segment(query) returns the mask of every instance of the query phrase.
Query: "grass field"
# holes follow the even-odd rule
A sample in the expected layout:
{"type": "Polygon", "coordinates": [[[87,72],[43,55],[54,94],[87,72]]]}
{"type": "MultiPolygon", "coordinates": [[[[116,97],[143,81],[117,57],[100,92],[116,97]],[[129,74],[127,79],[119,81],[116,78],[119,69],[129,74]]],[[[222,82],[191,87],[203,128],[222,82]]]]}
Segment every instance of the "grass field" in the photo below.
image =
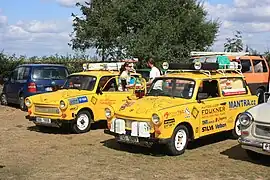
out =
{"type": "Polygon", "coordinates": [[[16,180],[57,179],[125,179],[212,179],[269,179],[270,174],[269,159],[264,162],[254,162],[249,159],[244,151],[239,146],[236,140],[231,140],[227,138],[226,133],[196,141],[191,145],[184,155],[175,157],[166,156],[160,149],[149,149],[130,146],[132,147],[121,148],[110,136],[102,133],[106,123],[101,123],[95,126],[89,133],[83,134],[69,134],[59,129],[51,128],[38,129],[33,123],[27,121],[24,117],[26,113],[21,111],[15,107],[8,107],[0,106],[0,121],[2,125],[0,127],[0,180],[12,179],[16,180]]]}

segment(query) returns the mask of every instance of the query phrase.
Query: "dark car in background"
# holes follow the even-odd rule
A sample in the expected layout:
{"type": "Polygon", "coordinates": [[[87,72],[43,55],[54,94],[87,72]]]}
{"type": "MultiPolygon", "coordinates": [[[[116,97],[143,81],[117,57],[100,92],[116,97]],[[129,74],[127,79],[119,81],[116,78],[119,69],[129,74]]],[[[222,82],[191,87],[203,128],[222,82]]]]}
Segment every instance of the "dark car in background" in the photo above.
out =
{"type": "Polygon", "coordinates": [[[2,105],[7,105],[10,103],[19,104],[21,110],[26,110],[26,107],[24,103],[24,99],[32,95],[49,92],[54,91],[58,89],[65,83],[66,78],[69,74],[68,69],[64,65],[48,64],[25,64],[17,67],[11,73],[9,77],[4,79],[4,85],[3,90],[1,94],[0,99],[2,105]]]}

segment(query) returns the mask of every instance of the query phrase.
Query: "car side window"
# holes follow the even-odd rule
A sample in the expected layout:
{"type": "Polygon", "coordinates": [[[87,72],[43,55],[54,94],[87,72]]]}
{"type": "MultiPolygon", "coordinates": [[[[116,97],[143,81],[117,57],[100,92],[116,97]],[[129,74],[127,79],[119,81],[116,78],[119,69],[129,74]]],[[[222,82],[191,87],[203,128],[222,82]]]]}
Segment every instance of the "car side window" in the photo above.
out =
{"type": "Polygon", "coordinates": [[[243,94],[247,94],[247,90],[244,82],[242,78],[239,78],[231,77],[229,78],[221,78],[220,81],[221,93],[222,91],[223,96],[230,96],[243,94]]]}
{"type": "Polygon", "coordinates": [[[24,73],[24,69],[26,68],[22,67],[19,67],[18,70],[17,80],[23,80],[24,73]]]}
{"type": "Polygon", "coordinates": [[[251,73],[252,71],[252,67],[251,63],[249,59],[241,59],[240,61],[242,68],[242,73],[251,73]]]}
{"type": "Polygon", "coordinates": [[[253,61],[254,71],[256,73],[268,72],[267,71],[267,69],[266,64],[264,60],[253,60],[252,63],[253,61]]]}
{"type": "Polygon", "coordinates": [[[30,67],[24,67],[23,80],[27,80],[29,76],[30,72],[30,67]]]}
{"type": "Polygon", "coordinates": [[[15,69],[12,73],[10,77],[10,81],[13,82],[17,80],[18,73],[18,69],[15,69]]]}
{"type": "Polygon", "coordinates": [[[113,76],[105,76],[101,78],[99,82],[99,85],[97,85],[101,88],[103,88],[102,91],[105,92],[110,92],[117,91],[117,87],[116,78],[113,76]]]}
{"type": "Polygon", "coordinates": [[[203,80],[200,85],[197,95],[197,100],[200,99],[204,99],[220,97],[220,95],[218,85],[218,81],[216,80],[203,80]]]}

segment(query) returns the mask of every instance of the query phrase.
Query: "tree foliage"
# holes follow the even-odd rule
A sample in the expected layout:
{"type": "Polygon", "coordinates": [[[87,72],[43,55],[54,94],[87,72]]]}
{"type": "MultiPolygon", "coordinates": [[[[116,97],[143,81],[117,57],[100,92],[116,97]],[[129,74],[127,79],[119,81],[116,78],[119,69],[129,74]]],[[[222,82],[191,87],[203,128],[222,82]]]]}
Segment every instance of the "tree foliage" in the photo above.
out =
{"type": "Polygon", "coordinates": [[[203,5],[195,0],[142,0],[92,0],[91,3],[82,4],[77,3],[84,17],[79,17],[73,14],[74,19],[73,26],[73,37],[70,44],[73,49],[85,50],[89,48],[93,48],[97,49],[97,53],[103,57],[103,60],[112,58],[117,59],[125,57],[137,57],[140,59],[144,59],[150,56],[158,60],[168,60],[179,61],[180,59],[188,56],[191,50],[198,50],[202,51],[206,48],[212,45],[219,27],[218,20],[206,20],[207,13],[203,7],[203,5]]]}
{"type": "Polygon", "coordinates": [[[243,51],[243,46],[242,35],[241,31],[236,31],[236,33],[235,33],[233,38],[226,38],[226,41],[228,41],[224,43],[224,51],[227,52],[239,52],[243,51]]]}

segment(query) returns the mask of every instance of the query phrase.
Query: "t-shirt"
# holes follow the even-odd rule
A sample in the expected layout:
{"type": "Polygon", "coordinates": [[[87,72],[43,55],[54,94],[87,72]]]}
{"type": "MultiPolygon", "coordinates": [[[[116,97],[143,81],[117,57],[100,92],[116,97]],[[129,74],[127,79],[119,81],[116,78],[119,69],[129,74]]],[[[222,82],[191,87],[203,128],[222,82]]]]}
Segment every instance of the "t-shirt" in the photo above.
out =
{"type": "Polygon", "coordinates": [[[131,78],[129,73],[128,73],[125,71],[123,71],[120,76],[119,79],[119,90],[122,91],[123,91],[122,86],[122,82],[123,80],[126,81],[126,85],[129,85],[130,83],[130,78],[131,78]]]}
{"type": "MultiPolygon", "coordinates": [[[[158,68],[156,67],[152,67],[150,73],[149,78],[151,79],[149,80],[153,80],[157,77],[160,77],[160,72],[158,68]]],[[[162,80],[158,80],[160,81],[155,82],[155,84],[153,88],[154,89],[162,89],[162,80]]]]}
{"type": "Polygon", "coordinates": [[[160,72],[158,68],[156,67],[152,67],[150,73],[149,78],[152,80],[155,78],[160,76],[160,72]]]}

